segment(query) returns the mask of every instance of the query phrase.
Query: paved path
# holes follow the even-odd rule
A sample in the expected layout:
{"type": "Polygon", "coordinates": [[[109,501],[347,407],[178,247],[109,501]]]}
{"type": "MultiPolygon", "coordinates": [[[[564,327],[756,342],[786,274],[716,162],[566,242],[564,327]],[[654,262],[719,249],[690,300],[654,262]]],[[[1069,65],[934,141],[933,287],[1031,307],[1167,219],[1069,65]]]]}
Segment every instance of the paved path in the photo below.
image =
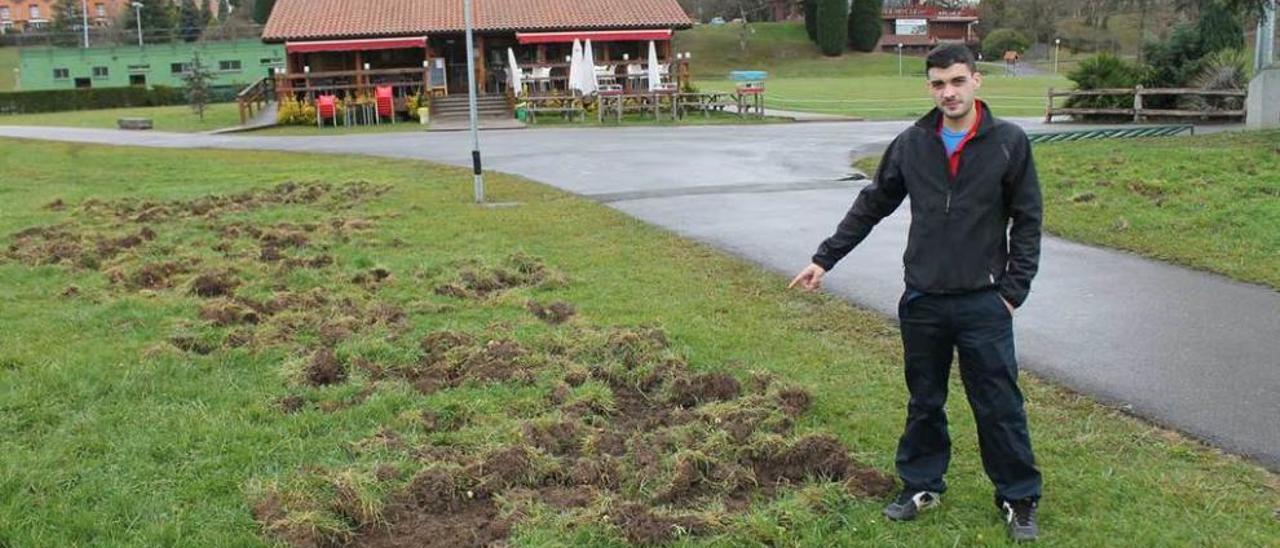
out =
{"type": "MultiPolygon", "coordinates": [[[[1046,237],[1041,270],[1027,305],[1017,313],[1019,352],[1025,367],[1045,377],[1201,438],[1230,451],[1254,457],[1273,470],[1280,470],[1280,315],[1280,292],[1117,252],[1046,237]]],[[[639,218],[711,244],[788,276],[804,265],[817,243],[831,232],[861,184],[837,181],[849,171],[849,156],[877,151],[905,126],[902,121],[748,126],[596,129],[585,128],[487,132],[481,136],[486,168],[523,175],[593,198],[639,218]]],[[[0,135],[160,147],[212,147],[336,152],[425,159],[469,167],[469,143],[465,133],[424,133],[312,137],[209,136],[71,129],[0,127],[0,135]]],[[[893,315],[902,285],[901,259],[909,213],[905,206],[887,220],[827,278],[829,289],[863,306],[893,315]]],[[[1043,128],[1036,121],[1018,120],[1031,130],[1043,128]]]]}

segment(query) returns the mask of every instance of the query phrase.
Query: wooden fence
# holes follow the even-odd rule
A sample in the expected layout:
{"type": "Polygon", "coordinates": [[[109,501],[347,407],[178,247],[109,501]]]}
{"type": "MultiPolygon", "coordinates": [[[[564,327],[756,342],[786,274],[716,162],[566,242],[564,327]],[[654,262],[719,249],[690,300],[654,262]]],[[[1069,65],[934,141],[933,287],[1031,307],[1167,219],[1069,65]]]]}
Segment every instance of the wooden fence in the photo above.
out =
{"type": "Polygon", "coordinates": [[[1075,115],[1131,116],[1134,122],[1144,122],[1150,117],[1195,118],[1203,119],[1216,118],[1238,118],[1243,120],[1246,112],[1243,108],[1238,110],[1193,110],[1144,108],[1143,97],[1164,96],[1240,97],[1242,101],[1248,94],[1243,90],[1209,90],[1186,88],[1145,88],[1138,86],[1134,88],[1121,88],[1063,91],[1048,90],[1048,99],[1045,118],[1045,123],[1051,123],[1054,116],[1075,115]],[[1055,97],[1085,97],[1088,96],[1132,96],[1132,108],[1085,108],[1055,107],[1054,103],[1055,97]]]}

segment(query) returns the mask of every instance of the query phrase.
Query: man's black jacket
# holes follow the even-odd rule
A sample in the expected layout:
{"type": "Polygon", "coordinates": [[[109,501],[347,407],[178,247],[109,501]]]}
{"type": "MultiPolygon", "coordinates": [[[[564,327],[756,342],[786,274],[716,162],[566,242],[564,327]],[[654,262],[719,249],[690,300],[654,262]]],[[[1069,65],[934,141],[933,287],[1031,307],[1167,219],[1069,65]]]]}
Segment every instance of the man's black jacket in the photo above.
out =
{"type": "Polygon", "coordinates": [[[977,102],[981,118],[975,133],[959,150],[958,172],[952,177],[950,162],[938,132],[943,118],[937,108],[903,132],[887,148],[873,182],[861,191],[835,233],[822,243],[812,261],[828,271],[866,237],[874,225],[894,211],[906,196],[910,196],[912,219],[904,258],[906,286],[928,294],[949,294],[969,292],[995,287],[1013,307],[1023,304],[1038,268],[1041,232],[1042,200],[1029,141],[1019,126],[995,118],[984,103],[977,102]]]}

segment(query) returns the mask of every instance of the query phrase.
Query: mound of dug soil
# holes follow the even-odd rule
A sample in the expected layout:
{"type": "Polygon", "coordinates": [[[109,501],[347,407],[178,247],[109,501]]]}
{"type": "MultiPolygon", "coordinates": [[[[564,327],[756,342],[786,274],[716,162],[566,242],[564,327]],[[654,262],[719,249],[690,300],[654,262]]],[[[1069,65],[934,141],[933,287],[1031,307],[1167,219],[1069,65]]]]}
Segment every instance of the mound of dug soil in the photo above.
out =
{"type": "MultiPolygon", "coordinates": [[[[370,529],[350,519],[351,544],[362,546],[482,546],[506,542],[513,528],[533,513],[533,505],[549,505],[568,523],[609,523],[631,544],[664,544],[681,536],[713,533],[729,512],[744,512],[755,501],[767,500],[808,481],[834,482],[852,497],[882,497],[895,486],[890,476],[857,462],[839,439],[827,434],[796,435],[793,423],[811,404],[812,396],[801,388],[754,380],[746,388],[733,376],[722,373],[696,373],[673,354],[661,329],[577,329],[569,337],[527,344],[451,331],[432,332],[420,340],[421,366],[392,373],[437,392],[468,382],[525,383],[547,378],[548,409],[534,417],[515,418],[519,440],[498,447],[478,448],[427,445],[402,449],[426,464],[403,489],[389,498],[382,515],[387,525],[370,529]]],[[[422,419],[430,431],[466,431],[497,419],[489,416],[482,421],[446,419],[451,413],[430,411],[422,419]]],[[[334,360],[332,356],[317,354],[312,364],[334,360]]],[[[317,501],[316,508],[332,507],[340,502],[317,501]]]]}

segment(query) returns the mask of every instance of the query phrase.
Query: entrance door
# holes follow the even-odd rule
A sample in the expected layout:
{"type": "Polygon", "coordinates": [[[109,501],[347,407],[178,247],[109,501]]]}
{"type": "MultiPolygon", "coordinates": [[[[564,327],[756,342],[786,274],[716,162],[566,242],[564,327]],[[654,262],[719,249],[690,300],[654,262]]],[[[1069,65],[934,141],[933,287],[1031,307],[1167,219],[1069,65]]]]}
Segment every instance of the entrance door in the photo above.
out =
{"type": "Polygon", "coordinates": [[[445,59],[447,75],[447,85],[449,94],[464,94],[468,92],[467,66],[465,38],[461,36],[454,38],[442,39],[438,50],[440,56],[445,59]]]}
{"type": "Polygon", "coordinates": [[[129,77],[129,86],[135,86],[146,87],[146,75],[142,74],[130,74],[129,77]]]}
{"type": "Polygon", "coordinates": [[[75,88],[83,89],[92,87],[92,83],[90,78],[75,78],[74,81],[75,88]]]}

